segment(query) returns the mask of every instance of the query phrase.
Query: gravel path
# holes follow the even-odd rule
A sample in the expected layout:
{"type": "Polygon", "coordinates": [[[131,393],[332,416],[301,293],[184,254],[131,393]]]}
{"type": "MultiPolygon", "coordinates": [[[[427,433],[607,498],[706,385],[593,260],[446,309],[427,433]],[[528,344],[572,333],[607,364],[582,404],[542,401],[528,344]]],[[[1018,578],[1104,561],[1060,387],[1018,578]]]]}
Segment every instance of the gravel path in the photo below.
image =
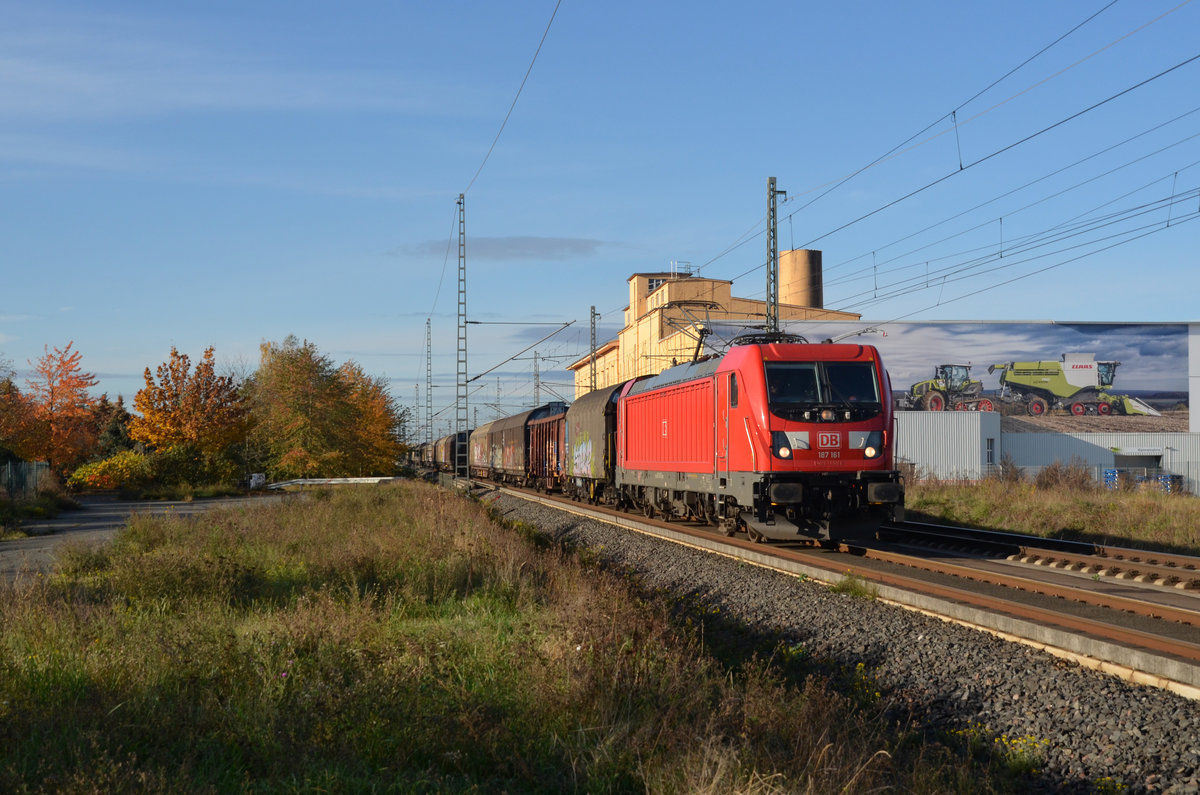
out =
{"type": "Polygon", "coordinates": [[[1200,704],[1164,691],[1129,684],[1020,645],[1002,641],[989,635],[875,601],[831,592],[824,586],[668,543],[509,496],[489,497],[506,518],[540,527],[564,541],[597,549],[623,571],[637,571],[647,587],[682,593],[699,593],[726,616],[745,623],[754,632],[769,633],[801,644],[815,656],[852,669],[862,662],[897,710],[912,711],[922,724],[952,730],[980,724],[991,734],[1047,741],[1045,779],[1049,790],[1093,792],[1104,778],[1124,783],[1128,792],[1200,793],[1200,704]]]}

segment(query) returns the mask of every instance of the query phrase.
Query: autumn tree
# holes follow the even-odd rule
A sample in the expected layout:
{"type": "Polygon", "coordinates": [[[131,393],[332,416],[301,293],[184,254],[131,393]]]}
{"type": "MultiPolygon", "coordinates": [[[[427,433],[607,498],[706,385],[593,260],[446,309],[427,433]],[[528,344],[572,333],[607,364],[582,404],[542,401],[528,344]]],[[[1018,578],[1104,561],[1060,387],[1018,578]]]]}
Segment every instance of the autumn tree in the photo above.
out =
{"type": "Polygon", "coordinates": [[[290,336],[281,343],[263,343],[259,369],[247,384],[254,426],[250,446],[260,467],[275,477],[327,477],[393,473],[399,452],[397,429],[400,414],[383,381],[369,377],[352,361],[339,368],[312,343],[290,336]]]}
{"type": "Polygon", "coordinates": [[[29,409],[28,403],[13,380],[14,374],[10,360],[0,358],[0,464],[18,457],[17,450],[23,447],[25,434],[28,427],[29,409]]]}
{"type": "Polygon", "coordinates": [[[367,375],[357,363],[347,362],[340,368],[340,373],[347,386],[352,419],[347,445],[348,467],[360,475],[392,474],[402,451],[401,429],[404,413],[391,394],[384,379],[367,375]]]}
{"type": "Polygon", "coordinates": [[[301,343],[292,335],[281,344],[267,342],[260,345],[261,357],[259,369],[249,383],[254,424],[253,436],[266,469],[278,477],[324,477],[344,475],[344,454],[341,442],[350,421],[346,387],[332,361],[307,340],[301,343]]]}
{"type": "Polygon", "coordinates": [[[87,391],[98,382],[94,375],[82,371],[80,365],[81,353],[72,350],[73,340],[63,349],[44,347],[45,354],[35,363],[29,362],[34,369],[34,378],[26,380],[27,391],[24,396],[28,413],[21,446],[16,452],[28,460],[46,460],[50,465],[51,471],[62,474],[85,459],[94,447],[96,435],[91,412],[95,401],[87,391]]]}
{"type": "MultiPolygon", "coordinates": [[[[231,447],[245,436],[248,421],[245,402],[232,377],[216,375],[214,350],[211,346],[205,350],[201,360],[192,371],[190,358],[172,346],[169,360],[158,366],[154,376],[148,367],[144,371],[145,386],[135,395],[134,406],[139,415],[132,416],[128,425],[129,437],[161,453],[194,451],[205,466],[210,467],[220,460],[228,461],[231,447]]],[[[187,472],[188,480],[200,472],[187,472]]]]}

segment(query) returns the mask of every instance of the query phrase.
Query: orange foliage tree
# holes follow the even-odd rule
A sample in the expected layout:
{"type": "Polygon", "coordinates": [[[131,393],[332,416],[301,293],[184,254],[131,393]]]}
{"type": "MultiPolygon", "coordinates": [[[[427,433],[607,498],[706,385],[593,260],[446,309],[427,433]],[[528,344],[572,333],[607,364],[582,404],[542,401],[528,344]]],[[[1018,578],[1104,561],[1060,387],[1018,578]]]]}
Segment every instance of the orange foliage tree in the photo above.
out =
{"type": "Polygon", "coordinates": [[[382,380],[369,378],[353,361],[337,368],[329,357],[320,353],[314,344],[290,336],[281,343],[263,343],[260,367],[247,384],[254,422],[250,447],[255,464],[274,477],[326,477],[393,474],[400,451],[397,432],[401,414],[382,380]]]}
{"type": "Polygon", "coordinates": [[[77,351],[72,352],[73,340],[63,349],[44,347],[45,354],[35,363],[29,362],[34,369],[34,378],[26,380],[27,392],[23,397],[28,411],[20,445],[16,452],[26,459],[48,461],[52,472],[63,474],[86,458],[95,447],[96,433],[91,413],[95,401],[87,391],[98,382],[94,375],[80,370],[81,353],[77,351]]]}
{"type": "Polygon", "coordinates": [[[0,360],[0,463],[18,455],[25,446],[30,423],[30,408],[28,402],[12,379],[12,372],[7,362],[0,360]]]}
{"type": "Polygon", "coordinates": [[[347,362],[340,369],[341,376],[348,388],[348,401],[354,419],[347,442],[349,458],[348,467],[358,475],[391,474],[403,450],[400,431],[404,413],[390,394],[385,379],[368,376],[357,363],[347,362]]]}
{"type": "Polygon", "coordinates": [[[147,366],[144,372],[145,387],[135,395],[134,408],[141,415],[131,417],[128,424],[129,437],[161,452],[180,447],[191,447],[210,460],[225,455],[230,447],[244,438],[247,427],[246,407],[239,390],[231,377],[216,375],[213,349],[210,345],[193,372],[189,357],[172,346],[169,360],[157,367],[157,381],[147,366]]]}
{"type": "Polygon", "coordinates": [[[345,453],[340,442],[350,421],[345,388],[332,361],[307,340],[301,343],[292,335],[279,344],[268,342],[262,344],[260,366],[249,383],[254,421],[253,437],[261,466],[274,477],[328,477],[345,475],[345,453]]]}

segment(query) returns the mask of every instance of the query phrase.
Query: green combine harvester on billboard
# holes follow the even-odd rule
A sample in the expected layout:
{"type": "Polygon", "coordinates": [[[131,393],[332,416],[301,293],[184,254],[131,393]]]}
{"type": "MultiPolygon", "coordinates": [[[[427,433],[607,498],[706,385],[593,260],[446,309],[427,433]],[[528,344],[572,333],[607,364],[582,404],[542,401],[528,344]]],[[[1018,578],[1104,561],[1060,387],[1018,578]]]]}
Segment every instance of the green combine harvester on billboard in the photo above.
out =
{"type": "Polygon", "coordinates": [[[1028,415],[1041,416],[1052,408],[1062,408],[1077,416],[1089,414],[1108,415],[1115,414],[1161,416],[1160,412],[1133,396],[1114,394],[1110,392],[1119,361],[1096,361],[1093,353],[1067,353],[1058,361],[1010,362],[990,365],[988,369],[989,373],[1000,372],[1000,399],[1009,402],[1025,402],[1028,415]]]}

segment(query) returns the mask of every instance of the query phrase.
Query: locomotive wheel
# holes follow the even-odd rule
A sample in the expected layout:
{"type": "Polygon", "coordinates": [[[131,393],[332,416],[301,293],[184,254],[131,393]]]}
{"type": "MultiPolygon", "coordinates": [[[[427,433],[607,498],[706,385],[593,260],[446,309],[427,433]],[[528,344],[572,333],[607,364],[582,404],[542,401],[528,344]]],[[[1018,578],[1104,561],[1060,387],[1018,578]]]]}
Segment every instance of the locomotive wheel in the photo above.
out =
{"type": "Polygon", "coordinates": [[[1040,397],[1035,397],[1028,402],[1027,410],[1029,415],[1034,416],[1043,416],[1048,410],[1048,404],[1046,400],[1040,397]]]}
{"type": "Polygon", "coordinates": [[[993,402],[989,399],[984,398],[979,401],[976,408],[980,411],[985,411],[989,412],[994,411],[994,406],[993,402]]]}
{"type": "Polygon", "coordinates": [[[934,390],[927,393],[922,400],[923,407],[928,411],[944,411],[946,404],[946,398],[941,392],[934,390]]]}
{"type": "Polygon", "coordinates": [[[1087,414],[1087,406],[1080,402],[1073,402],[1070,407],[1072,415],[1081,416],[1087,414]]]}
{"type": "Polygon", "coordinates": [[[1101,402],[1097,404],[1097,413],[1103,416],[1107,416],[1111,415],[1113,410],[1112,405],[1106,402],[1101,402]]]}

